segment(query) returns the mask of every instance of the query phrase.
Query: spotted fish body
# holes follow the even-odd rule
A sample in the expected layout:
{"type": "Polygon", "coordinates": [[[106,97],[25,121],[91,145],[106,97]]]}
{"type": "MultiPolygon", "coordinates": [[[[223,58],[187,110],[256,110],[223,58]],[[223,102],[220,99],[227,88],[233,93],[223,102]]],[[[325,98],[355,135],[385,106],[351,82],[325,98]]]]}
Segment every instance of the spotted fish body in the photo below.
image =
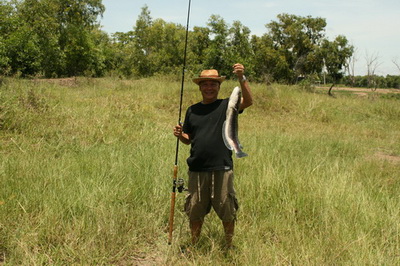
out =
{"type": "Polygon", "coordinates": [[[242,147],[240,144],[238,137],[238,118],[240,106],[241,98],[241,91],[239,87],[235,87],[229,99],[228,105],[226,113],[226,119],[223,125],[223,131],[222,133],[224,142],[226,146],[229,150],[234,150],[237,158],[242,158],[248,155],[242,151],[242,147]]]}

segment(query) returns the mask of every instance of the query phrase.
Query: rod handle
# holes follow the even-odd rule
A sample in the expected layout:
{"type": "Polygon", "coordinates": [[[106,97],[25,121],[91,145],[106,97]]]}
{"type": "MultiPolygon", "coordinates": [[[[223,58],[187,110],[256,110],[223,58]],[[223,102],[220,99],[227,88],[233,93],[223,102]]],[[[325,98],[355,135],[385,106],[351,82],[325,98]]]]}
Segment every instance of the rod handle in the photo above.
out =
{"type": "Polygon", "coordinates": [[[176,165],[174,166],[173,175],[173,186],[171,196],[171,203],[169,221],[169,227],[168,244],[170,245],[172,242],[173,225],[174,221],[175,204],[176,198],[176,183],[178,171],[178,166],[176,165]]]}

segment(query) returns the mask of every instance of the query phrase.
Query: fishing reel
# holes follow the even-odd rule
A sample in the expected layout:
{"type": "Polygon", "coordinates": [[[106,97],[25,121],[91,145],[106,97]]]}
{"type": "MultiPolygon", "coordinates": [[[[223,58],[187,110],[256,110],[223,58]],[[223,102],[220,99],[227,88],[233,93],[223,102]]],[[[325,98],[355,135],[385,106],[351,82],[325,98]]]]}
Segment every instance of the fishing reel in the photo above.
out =
{"type": "Polygon", "coordinates": [[[185,181],[184,180],[183,178],[178,178],[175,182],[175,186],[176,186],[179,193],[181,193],[186,190],[184,186],[185,181]]]}

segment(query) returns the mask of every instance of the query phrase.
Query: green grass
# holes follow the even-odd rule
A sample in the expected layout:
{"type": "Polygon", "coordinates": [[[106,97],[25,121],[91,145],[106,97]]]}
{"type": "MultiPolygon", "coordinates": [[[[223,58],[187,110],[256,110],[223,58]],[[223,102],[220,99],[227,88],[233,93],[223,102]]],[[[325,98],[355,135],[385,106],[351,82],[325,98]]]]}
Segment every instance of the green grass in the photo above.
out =
{"type": "MultiPolygon", "coordinates": [[[[189,242],[187,219],[182,210],[185,195],[178,193],[173,244],[167,245],[167,230],[170,194],[176,141],[171,132],[178,119],[180,81],[158,78],[144,80],[92,79],[78,78],[72,86],[22,80],[4,79],[0,92],[0,264],[9,265],[63,264],[176,265],[396,265],[400,262],[400,162],[400,106],[398,98],[363,97],[341,94],[334,98],[318,93],[305,92],[291,86],[252,84],[255,103],[240,116],[240,140],[249,156],[235,161],[235,179],[240,208],[234,241],[236,249],[224,252],[222,226],[214,212],[207,216],[200,242],[190,255],[182,256],[179,247],[189,242]],[[390,155],[393,160],[384,159],[381,154],[390,155]]],[[[183,114],[189,105],[198,101],[200,96],[198,89],[188,81],[185,88],[183,114]]],[[[188,146],[180,145],[179,176],[186,179],[188,146]]],[[[236,82],[224,82],[220,97],[228,97],[236,82]]]]}

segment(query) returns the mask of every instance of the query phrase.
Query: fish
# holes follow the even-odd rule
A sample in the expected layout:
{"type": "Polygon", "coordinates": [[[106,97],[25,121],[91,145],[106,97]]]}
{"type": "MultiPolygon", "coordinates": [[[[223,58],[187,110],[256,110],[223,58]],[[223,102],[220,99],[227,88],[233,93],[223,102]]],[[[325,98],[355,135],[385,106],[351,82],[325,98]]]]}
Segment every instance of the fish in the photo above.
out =
{"type": "Polygon", "coordinates": [[[241,96],[241,91],[239,87],[235,87],[230,95],[227,109],[226,114],[226,119],[223,124],[223,128],[222,133],[223,140],[226,146],[230,150],[234,150],[237,158],[241,158],[249,155],[242,151],[242,147],[239,140],[238,135],[238,117],[240,108],[241,96]]]}

